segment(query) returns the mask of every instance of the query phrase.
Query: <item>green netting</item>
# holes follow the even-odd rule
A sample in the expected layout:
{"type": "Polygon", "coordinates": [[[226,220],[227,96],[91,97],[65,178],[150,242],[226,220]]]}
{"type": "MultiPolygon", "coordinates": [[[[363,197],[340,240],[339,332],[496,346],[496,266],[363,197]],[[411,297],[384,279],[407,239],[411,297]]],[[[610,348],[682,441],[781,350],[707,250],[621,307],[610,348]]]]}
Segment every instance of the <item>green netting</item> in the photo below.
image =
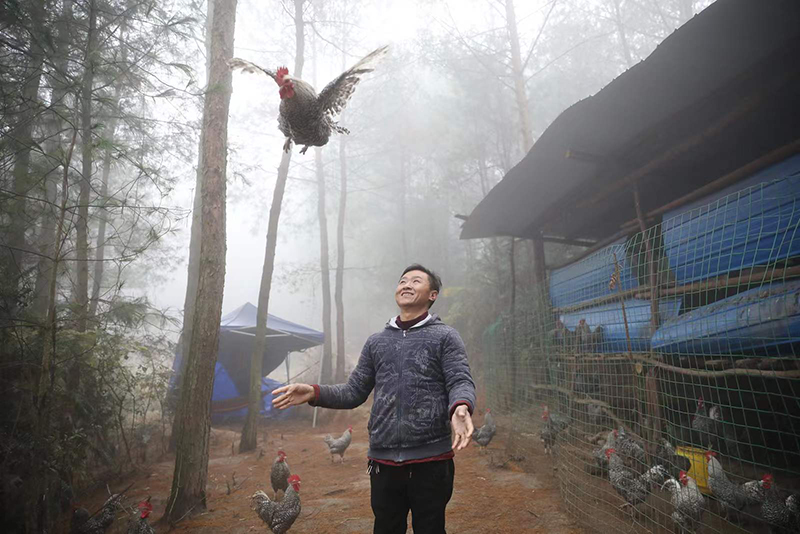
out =
{"type": "Polygon", "coordinates": [[[790,177],[740,190],[711,202],[672,212],[644,232],[634,233],[567,266],[549,271],[548,290],[518,298],[516,313],[501,318],[484,333],[486,404],[509,422],[511,454],[520,459],[532,457],[531,451],[550,441],[563,497],[570,511],[589,528],[606,531],[636,531],[767,532],[794,532],[799,530],[796,494],[800,488],[800,295],[799,176],[790,177]],[[654,465],[663,465],[632,513],[620,488],[636,486],[654,465]],[[602,449],[607,439],[615,441],[612,470],[602,449]],[[679,482],[682,469],[697,483],[697,491],[679,482]],[[678,491],[678,508],[673,502],[671,489],[678,491]],[[550,419],[542,420],[545,405],[550,419]]]}

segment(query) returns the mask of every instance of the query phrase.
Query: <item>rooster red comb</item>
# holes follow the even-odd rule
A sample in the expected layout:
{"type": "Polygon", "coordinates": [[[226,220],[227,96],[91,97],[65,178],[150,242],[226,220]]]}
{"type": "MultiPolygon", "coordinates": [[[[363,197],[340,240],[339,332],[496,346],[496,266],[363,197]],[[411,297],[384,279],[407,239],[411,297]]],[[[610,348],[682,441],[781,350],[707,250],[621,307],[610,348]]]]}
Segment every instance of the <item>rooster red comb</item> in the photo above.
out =
{"type": "Polygon", "coordinates": [[[276,76],[278,79],[279,83],[283,81],[284,76],[288,75],[289,71],[287,67],[283,66],[284,67],[279,67],[277,70],[276,76]]]}
{"type": "Polygon", "coordinates": [[[300,482],[300,478],[299,476],[295,474],[296,475],[292,475],[286,480],[291,484],[298,483],[300,482]]]}
{"type": "Polygon", "coordinates": [[[349,429],[352,433],[353,428],[352,424],[351,426],[350,424],[348,427],[348,431],[349,429]]]}
{"type": "Polygon", "coordinates": [[[606,456],[610,459],[610,456],[615,453],[616,453],[616,450],[613,448],[607,448],[605,452],[606,456]]]}
{"type": "Polygon", "coordinates": [[[708,459],[710,459],[712,457],[717,457],[717,453],[714,451],[710,451],[710,450],[705,453],[705,457],[708,459]]]}
{"type": "Polygon", "coordinates": [[[150,501],[150,496],[146,500],[139,503],[138,507],[140,511],[140,518],[147,518],[152,511],[153,510],[153,506],[150,501]]]}
{"type": "Polygon", "coordinates": [[[768,489],[770,488],[772,484],[774,479],[772,475],[768,473],[768,474],[763,475],[762,480],[764,484],[762,485],[768,489]]]}

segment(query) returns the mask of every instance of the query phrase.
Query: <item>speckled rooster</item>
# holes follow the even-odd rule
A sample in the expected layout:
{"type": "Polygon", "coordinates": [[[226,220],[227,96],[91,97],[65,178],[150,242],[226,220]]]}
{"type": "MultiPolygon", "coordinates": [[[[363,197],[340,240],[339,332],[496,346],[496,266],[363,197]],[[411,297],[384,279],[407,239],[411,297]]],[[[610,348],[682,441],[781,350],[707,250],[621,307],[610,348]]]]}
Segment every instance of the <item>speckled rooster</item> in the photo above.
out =
{"type": "Polygon", "coordinates": [[[284,534],[290,529],[299,515],[301,510],[301,506],[299,493],[300,489],[300,477],[297,475],[291,475],[288,480],[288,487],[281,501],[273,501],[262,491],[258,491],[251,497],[252,507],[274,534],[284,534]]]}
{"type": "Polygon", "coordinates": [[[333,118],[340,113],[347,104],[362,76],[374,70],[374,66],[386,55],[389,46],[384,46],[369,54],[328,84],[318,95],[312,85],[289,74],[288,68],[282,66],[275,72],[238,58],[231,59],[228,66],[250,73],[261,72],[269,76],[277,83],[281,100],[278,122],[280,131],[286,136],[284,151],[289,152],[293,143],[304,146],[299,153],[304,154],[310,146],[324,146],[328,141],[332,131],[343,134],[349,134],[348,130],[336,123],[333,118]]]}

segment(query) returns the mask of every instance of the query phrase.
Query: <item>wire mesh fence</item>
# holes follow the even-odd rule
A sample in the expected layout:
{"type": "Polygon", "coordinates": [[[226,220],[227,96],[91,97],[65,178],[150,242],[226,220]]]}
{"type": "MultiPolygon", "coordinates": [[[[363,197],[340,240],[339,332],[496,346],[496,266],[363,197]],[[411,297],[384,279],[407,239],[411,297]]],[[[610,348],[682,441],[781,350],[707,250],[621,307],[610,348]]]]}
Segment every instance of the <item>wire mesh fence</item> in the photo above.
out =
{"type": "Polygon", "coordinates": [[[509,446],[520,458],[532,447],[542,447],[553,456],[563,497],[569,510],[593,530],[668,532],[800,532],[798,497],[800,490],[800,246],[800,173],[755,185],[664,214],[660,224],[609,245],[565,267],[551,271],[547,291],[518,300],[516,313],[499,319],[485,333],[487,403],[493,412],[507,415],[511,428],[509,446]]]}

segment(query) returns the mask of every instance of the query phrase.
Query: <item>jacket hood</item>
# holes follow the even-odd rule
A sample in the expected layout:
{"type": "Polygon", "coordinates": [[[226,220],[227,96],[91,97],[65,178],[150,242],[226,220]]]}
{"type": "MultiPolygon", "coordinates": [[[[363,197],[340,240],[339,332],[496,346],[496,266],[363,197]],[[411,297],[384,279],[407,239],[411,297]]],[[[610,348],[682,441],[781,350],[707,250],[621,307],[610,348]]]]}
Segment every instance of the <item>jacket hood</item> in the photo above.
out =
{"type": "MultiPolygon", "coordinates": [[[[441,320],[438,315],[429,313],[428,317],[411,327],[411,329],[418,328],[434,324],[444,324],[441,320]]],[[[397,325],[396,321],[397,317],[396,316],[389,319],[386,324],[386,328],[389,329],[401,330],[401,328],[397,325]]]]}

